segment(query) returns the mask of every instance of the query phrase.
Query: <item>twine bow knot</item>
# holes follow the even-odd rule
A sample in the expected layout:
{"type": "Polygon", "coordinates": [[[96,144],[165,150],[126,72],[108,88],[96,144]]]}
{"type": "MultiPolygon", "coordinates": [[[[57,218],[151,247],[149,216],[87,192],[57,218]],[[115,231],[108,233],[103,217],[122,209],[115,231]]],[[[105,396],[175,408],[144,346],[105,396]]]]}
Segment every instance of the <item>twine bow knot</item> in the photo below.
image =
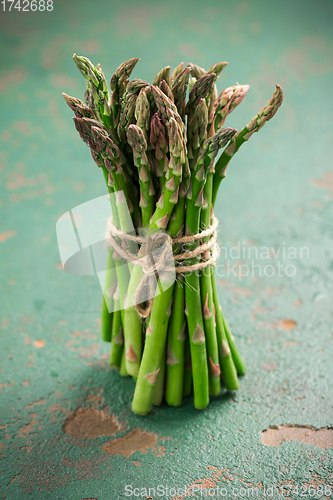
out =
{"type": "Polygon", "coordinates": [[[147,318],[151,312],[157,283],[162,274],[167,275],[172,273],[183,274],[203,269],[211,265],[215,265],[218,254],[217,239],[217,232],[218,220],[214,215],[211,226],[207,229],[195,235],[178,237],[173,239],[165,232],[160,231],[143,237],[129,234],[115,227],[112,221],[112,217],[108,220],[107,233],[106,237],[108,247],[116,252],[127,261],[140,266],[144,274],[136,290],[134,297],[134,302],[136,310],[141,318],[147,318]],[[127,250],[117,242],[116,237],[118,237],[123,241],[133,241],[142,246],[137,253],[133,253],[127,250]],[[191,259],[201,255],[203,260],[191,265],[174,265],[182,261],[184,264],[191,259]],[[199,240],[201,240],[195,249],[188,251],[183,251],[183,247],[187,244],[199,240]],[[141,307],[143,294],[148,293],[149,299],[145,301],[145,307],[141,307]],[[172,250],[177,243],[177,254],[173,254],[172,250]],[[208,241],[203,244],[203,239],[209,237],[208,241]]]}

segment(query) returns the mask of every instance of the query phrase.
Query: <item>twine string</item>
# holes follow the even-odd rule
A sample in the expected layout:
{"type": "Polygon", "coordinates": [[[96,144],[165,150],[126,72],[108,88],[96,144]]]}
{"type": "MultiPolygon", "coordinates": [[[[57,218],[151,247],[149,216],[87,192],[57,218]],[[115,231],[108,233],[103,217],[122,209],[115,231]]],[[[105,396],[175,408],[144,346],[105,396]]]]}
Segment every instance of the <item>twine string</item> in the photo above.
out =
{"type": "Polygon", "coordinates": [[[111,216],[108,221],[106,239],[108,248],[114,251],[127,261],[140,266],[144,274],[136,290],[134,297],[135,306],[138,313],[141,318],[145,318],[149,316],[151,312],[153,304],[153,298],[147,299],[145,308],[140,306],[141,301],[140,298],[144,289],[148,288],[149,297],[154,297],[158,278],[161,273],[170,273],[183,274],[203,269],[216,263],[218,251],[217,246],[217,231],[218,219],[214,216],[210,227],[203,231],[194,235],[178,237],[172,239],[166,232],[159,232],[149,235],[143,237],[129,234],[115,227],[111,216]],[[178,244],[184,245],[199,240],[199,244],[195,249],[174,254],[172,251],[173,245],[178,244]],[[128,241],[132,241],[142,246],[137,253],[133,253],[124,248],[123,243],[128,241]],[[190,265],[168,265],[172,257],[173,260],[184,264],[191,259],[201,255],[204,260],[190,265]],[[202,239],[209,237],[208,241],[203,244],[202,239]],[[121,239],[122,245],[117,242],[116,237],[121,239]]]}

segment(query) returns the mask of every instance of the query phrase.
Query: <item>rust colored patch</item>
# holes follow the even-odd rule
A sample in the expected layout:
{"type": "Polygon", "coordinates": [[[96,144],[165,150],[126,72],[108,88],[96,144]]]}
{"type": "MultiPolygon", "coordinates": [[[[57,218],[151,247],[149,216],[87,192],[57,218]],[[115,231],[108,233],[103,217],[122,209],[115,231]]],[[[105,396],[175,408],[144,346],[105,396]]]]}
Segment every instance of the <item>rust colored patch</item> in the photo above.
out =
{"type": "Polygon", "coordinates": [[[301,301],[303,300],[297,299],[293,302],[292,306],[296,308],[301,306],[303,302],[301,301]]]}
{"type": "Polygon", "coordinates": [[[65,348],[66,348],[70,347],[74,342],[75,344],[75,340],[73,339],[71,340],[70,340],[65,344],[65,348]]]}
{"type": "Polygon", "coordinates": [[[1,322],[0,323],[0,329],[4,329],[8,328],[8,327],[10,323],[10,322],[9,318],[3,318],[1,322]]]}
{"type": "Polygon", "coordinates": [[[160,456],[164,455],[165,448],[161,447],[156,448],[157,442],[160,437],[157,434],[137,428],[135,428],[123,436],[106,442],[102,447],[104,451],[113,455],[122,455],[127,458],[137,451],[143,454],[147,454],[149,450],[153,450],[156,456],[160,456]]]}
{"type": "Polygon", "coordinates": [[[292,331],[293,328],[297,326],[297,322],[291,319],[282,319],[284,320],[280,320],[278,325],[280,329],[290,331],[292,331]]]}
{"type": "Polygon", "coordinates": [[[14,127],[17,131],[21,132],[24,136],[31,135],[33,132],[33,128],[31,124],[29,122],[25,121],[18,121],[14,123],[14,127]]]}
{"type": "MultiPolygon", "coordinates": [[[[4,141],[9,141],[11,139],[12,135],[12,134],[9,130],[5,130],[1,135],[1,140],[4,141]]],[[[1,82],[0,80],[0,84],[1,86],[1,82]]]]}
{"type": "Polygon", "coordinates": [[[102,346],[98,343],[94,343],[96,344],[90,344],[92,345],[88,348],[83,348],[85,347],[81,346],[78,348],[79,352],[78,359],[83,360],[88,357],[96,357],[99,349],[102,346]]]}
{"type": "Polygon", "coordinates": [[[103,404],[103,400],[102,397],[97,394],[93,394],[95,395],[88,395],[86,399],[88,401],[97,405],[95,406],[101,406],[103,404]]]}
{"type": "Polygon", "coordinates": [[[194,45],[190,43],[184,43],[179,45],[179,49],[181,53],[188,57],[193,57],[198,55],[198,51],[195,45],[194,45]]]}
{"type": "Polygon", "coordinates": [[[3,242],[12,237],[16,235],[16,231],[14,230],[10,230],[5,232],[4,232],[0,234],[0,242],[3,242]]]}
{"type": "MultiPolygon", "coordinates": [[[[81,460],[65,458],[61,460],[57,457],[53,460],[51,459],[47,460],[37,457],[33,454],[29,455],[25,455],[26,459],[22,461],[20,469],[20,486],[24,492],[29,492],[32,498],[36,498],[36,490],[41,493],[47,492],[47,498],[54,498],[51,492],[54,489],[59,488],[59,484],[63,487],[69,484],[73,484],[73,481],[88,481],[94,479],[101,478],[100,465],[103,461],[103,455],[81,460]]],[[[53,442],[47,444],[53,447],[53,442]]],[[[80,499],[83,497],[75,497],[80,499]]]]}
{"type": "Polygon", "coordinates": [[[41,339],[34,341],[34,344],[36,348],[41,348],[45,346],[45,341],[41,339]]]}
{"type": "Polygon", "coordinates": [[[0,384],[0,388],[10,388],[16,386],[16,385],[15,381],[12,380],[10,385],[8,382],[3,382],[5,383],[0,384]]]}
{"type": "Polygon", "coordinates": [[[269,361],[271,362],[264,362],[263,367],[263,369],[270,371],[276,370],[277,366],[277,363],[273,361],[269,361]]]}
{"type": "Polygon", "coordinates": [[[8,486],[14,482],[19,476],[20,475],[15,475],[10,481],[7,485],[8,486]]]}
{"type": "Polygon", "coordinates": [[[84,333],[81,331],[76,331],[70,334],[75,337],[80,336],[84,333]]]}
{"type": "Polygon", "coordinates": [[[31,421],[30,423],[25,425],[21,428],[19,430],[16,436],[20,438],[26,436],[31,432],[33,431],[33,427],[37,424],[37,420],[36,420],[39,414],[37,413],[31,413],[31,421]]]}
{"type": "Polygon", "coordinates": [[[6,189],[11,190],[19,191],[12,194],[10,198],[14,203],[45,195],[49,195],[54,192],[54,188],[45,173],[41,173],[36,177],[27,177],[24,173],[25,165],[17,163],[15,166],[14,170],[11,170],[6,173],[6,189]]]}
{"type": "Polygon", "coordinates": [[[86,187],[85,183],[81,182],[75,182],[74,181],[73,186],[74,191],[78,192],[82,192],[85,188],[86,187]]]}
{"type": "MultiPolygon", "coordinates": [[[[261,482],[255,483],[249,481],[248,477],[239,477],[239,475],[231,473],[230,469],[225,468],[217,469],[217,467],[209,465],[206,469],[212,473],[210,477],[198,479],[194,481],[188,486],[186,486],[186,494],[181,496],[177,495],[170,500],[178,500],[195,496],[200,496],[198,492],[198,486],[200,493],[200,488],[210,488],[214,489],[220,483],[222,483],[222,487],[227,487],[227,483],[231,483],[232,485],[237,487],[237,482],[240,482],[239,487],[241,491],[245,486],[258,489],[258,493],[254,495],[257,497],[259,490],[263,490],[264,486],[261,482]]],[[[325,484],[325,478],[323,478],[317,474],[314,474],[308,484],[306,484],[307,488],[319,486],[321,484],[325,484]]],[[[285,479],[279,483],[274,482],[275,486],[279,487],[288,485],[293,486],[294,479],[289,480],[285,479]]],[[[210,497],[215,498],[218,491],[208,492],[210,497]]],[[[225,498],[231,499],[230,495],[225,498]]],[[[245,495],[247,499],[249,495],[245,495]]],[[[238,495],[237,499],[241,497],[238,495]]],[[[289,496],[284,498],[289,498],[289,496]]]]}
{"type": "Polygon", "coordinates": [[[88,40],[90,41],[85,41],[83,44],[85,51],[86,52],[90,54],[94,54],[99,51],[101,50],[101,43],[96,40],[88,40]]]}
{"type": "Polygon", "coordinates": [[[64,418],[68,418],[70,414],[70,411],[60,403],[54,403],[48,407],[47,412],[51,414],[51,418],[54,423],[59,421],[60,417],[59,418],[59,413],[62,413],[63,417],[64,418]]]}
{"type": "Polygon", "coordinates": [[[267,296],[272,297],[278,296],[283,290],[284,287],[277,287],[269,286],[265,291],[267,296]]]}
{"type": "Polygon", "coordinates": [[[263,313],[272,311],[268,308],[262,307],[262,301],[260,300],[254,307],[251,312],[252,312],[251,317],[252,320],[257,321],[257,315],[263,313]]]}
{"type": "Polygon", "coordinates": [[[313,184],[321,188],[326,189],[332,192],[332,195],[330,196],[333,196],[333,172],[325,172],[320,179],[315,179],[313,182],[313,184]]]}
{"type": "Polygon", "coordinates": [[[25,446],[18,448],[21,450],[25,450],[29,455],[31,451],[31,446],[25,446]]]}
{"type": "Polygon", "coordinates": [[[77,88],[78,84],[76,79],[72,78],[65,74],[53,73],[50,77],[51,84],[55,87],[64,88],[66,87],[77,88]]]}
{"type": "Polygon", "coordinates": [[[43,398],[42,397],[39,401],[35,401],[31,403],[33,404],[27,405],[26,404],[25,409],[29,409],[34,408],[32,407],[39,405],[47,403],[45,402],[47,401],[43,398]]]}
{"type": "Polygon", "coordinates": [[[261,442],[267,446],[277,446],[281,444],[285,441],[296,441],[312,445],[324,449],[333,448],[333,428],[316,428],[311,426],[289,425],[281,425],[277,426],[271,426],[261,432],[261,442]]]}
{"type": "Polygon", "coordinates": [[[63,432],[74,437],[81,438],[94,438],[102,436],[110,436],[119,431],[120,426],[115,416],[106,413],[106,412],[97,410],[93,408],[81,407],[73,412],[63,425],[63,432]]]}
{"type": "Polygon", "coordinates": [[[13,85],[20,84],[26,79],[28,75],[26,70],[24,66],[18,66],[16,67],[11,69],[3,73],[0,79],[0,93],[4,93],[7,89],[13,86],[13,85]]]}
{"type": "Polygon", "coordinates": [[[142,466],[142,463],[138,460],[133,460],[133,464],[137,466],[142,466]]]}

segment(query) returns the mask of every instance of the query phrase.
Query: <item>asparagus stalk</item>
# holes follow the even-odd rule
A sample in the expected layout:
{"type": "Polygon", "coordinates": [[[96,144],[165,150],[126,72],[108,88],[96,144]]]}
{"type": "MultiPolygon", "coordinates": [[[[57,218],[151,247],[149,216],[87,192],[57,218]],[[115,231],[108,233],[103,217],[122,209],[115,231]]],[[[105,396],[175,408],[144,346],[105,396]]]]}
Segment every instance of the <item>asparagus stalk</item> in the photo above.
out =
{"type": "Polygon", "coordinates": [[[186,323],[184,310],[185,298],[184,279],[178,279],[174,285],[172,313],[169,324],[167,346],[167,357],[166,361],[167,365],[166,388],[166,401],[169,405],[177,407],[181,405],[183,396],[184,362],[184,355],[186,323]]]}
{"type": "Polygon", "coordinates": [[[227,322],[223,316],[222,314],[223,320],[223,324],[227,339],[228,339],[229,348],[230,348],[233,360],[238,374],[240,375],[244,375],[247,371],[246,366],[240,355],[235,343],[235,339],[230,330],[230,328],[227,322]]]}
{"type": "Polygon", "coordinates": [[[191,355],[190,344],[189,340],[188,335],[186,335],[184,349],[184,362],[185,360],[184,368],[183,391],[183,397],[185,397],[189,396],[192,392],[192,370],[191,355]]]}
{"type": "Polygon", "coordinates": [[[175,79],[178,74],[183,70],[184,66],[184,62],[182,62],[177,66],[175,67],[171,73],[170,77],[170,81],[173,86],[173,84],[175,79]]]}
{"type": "MultiPolygon", "coordinates": [[[[94,112],[96,117],[105,125],[110,135],[115,143],[119,145],[119,141],[114,129],[118,124],[120,137],[124,141],[123,134],[129,122],[133,121],[133,101],[142,88],[148,86],[147,82],[143,80],[135,79],[128,83],[128,79],[138,59],[131,59],[122,64],[116,71],[111,80],[111,86],[114,90],[113,95],[113,103],[117,100],[117,114],[116,119],[112,120],[110,106],[113,106],[109,101],[109,94],[107,88],[106,80],[100,66],[95,67],[88,59],[74,55],[74,59],[80,71],[87,80],[86,100],[94,112]],[[122,120],[121,124],[118,123],[120,119],[120,98],[125,95],[123,106],[122,120]],[[128,95],[132,97],[127,100],[128,95]]],[[[134,221],[137,222],[138,210],[137,210],[135,187],[131,185],[130,193],[135,209],[134,221]]],[[[132,175],[131,170],[124,166],[126,162],[125,160],[121,165],[128,176],[132,175]]]]}
{"type": "Polygon", "coordinates": [[[152,157],[154,165],[154,172],[156,176],[159,180],[159,195],[161,196],[163,189],[165,181],[165,175],[168,169],[168,160],[167,156],[168,150],[168,141],[165,128],[162,122],[157,113],[155,113],[152,118],[151,122],[150,133],[150,145],[152,149],[152,157]]]}
{"type": "Polygon", "coordinates": [[[120,117],[119,116],[121,105],[121,99],[125,91],[129,76],[130,76],[135,66],[139,60],[139,58],[131,58],[120,65],[117,69],[113,75],[111,79],[110,85],[112,92],[110,105],[113,113],[113,125],[115,129],[118,125],[120,117]]]}
{"type": "Polygon", "coordinates": [[[137,100],[140,94],[141,90],[146,88],[149,86],[147,82],[143,80],[138,79],[134,79],[127,84],[126,89],[122,97],[121,102],[121,108],[119,118],[119,122],[117,128],[117,132],[121,142],[123,145],[127,145],[127,137],[126,135],[128,127],[136,121],[135,112],[136,114],[137,100]]]}
{"type": "MultiPolygon", "coordinates": [[[[209,135],[213,135],[212,124],[213,120],[213,116],[214,104],[218,96],[218,93],[216,84],[214,83],[208,96],[207,96],[208,118],[208,129],[209,135]]],[[[207,74],[215,73],[216,75],[216,80],[222,71],[227,65],[229,63],[225,62],[219,62],[211,67],[208,71],[207,74]]]]}
{"type": "Polygon", "coordinates": [[[193,64],[194,63],[189,63],[188,66],[190,68],[192,77],[196,80],[207,74],[206,70],[197,65],[193,64]]]}
{"type": "Polygon", "coordinates": [[[249,88],[249,85],[237,85],[235,86],[229,87],[222,91],[218,98],[214,104],[214,123],[215,133],[219,128],[223,127],[225,121],[228,115],[241,103],[245,96],[249,88]]]}
{"type": "MultiPolygon", "coordinates": [[[[218,395],[221,389],[220,384],[220,373],[219,352],[215,326],[215,320],[213,310],[214,305],[211,278],[212,272],[214,272],[213,266],[210,265],[201,272],[200,283],[201,296],[203,307],[203,314],[204,324],[207,342],[207,353],[209,361],[209,386],[211,395],[218,395]]],[[[204,190],[204,195],[206,199],[206,205],[201,211],[201,230],[205,230],[210,224],[211,201],[212,195],[212,186],[214,166],[214,161],[219,149],[225,146],[237,131],[234,129],[220,129],[218,133],[213,136],[210,140],[210,144],[207,151],[207,155],[210,160],[210,167],[207,174],[204,190]]],[[[209,238],[207,237],[203,242],[207,242],[209,238]]]]}
{"type": "MultiPolygon", "coordinates": [[[[119,158],[116,147],[105,133],[102,127],[98,128],[92,126],[91,129],[98,153],[105,159],[105,164],[109,172],[108,178],[108,182],[114,189],[117,193],[116,201],[119,220],[119,225],[121,230],[127,233],[133,233],[134,229],[127,203],[128,198],[124,172],[114,158],[119,158]]],[[[132,324],[138,334],[129,338],[125,333],[125,357],[126,369],[129,374],[135,376],[139,367],[142,348],[142,336],[141,338],[142,324],[137,314],[132,320],[132,324]]],[[[126,306],[126,295],[130,278],[129,269],[133,268],[131,264],[127,265],[117,254],[116,269],[119,289],[120,305],[122,309],[126,306]]],[[[134,242],[130,242],[129,246],[132,253],[136,253],[136,247],[134,242]]],[[[80,119],[89,128],[91,124],[91,120],[85,119],[80,119]]]]}
{"type": "MultiPolygon", "coordinates": [[[[210,365],[210,395],[218,395],[220,391],[220,373],[222,370],[222,376],[225,384],[228,389],[238,389],[238,383],[237,374],[230,353],[230,349],[228,354],[227,343],[224,328],[222,311],[218,302],[214,301],[212,279],[216,289],[215,276],[215,266],[211,265],[203,271],[200,282],[202,302],[204,305],[203,311],[205,330],[211,334],[207,335],[208,347],[208,353],[210,365]]],[[[232,112],[235,107],[241,103],[249,87],[236,85],[223,91],[215,103],[215,129],[218,130],[222,127],[228,114],[232,112]]],[[[201,230],[205,230],[211,224],[212,204],[212,195],[214,168],[214,162],[212,157],[212,163],[208,173],[204,191],[207,202],[207,206],[201,212],[201,230]]],[[[236,131],[231,128],[229,136],[226,129],[226,133],[222,135],[222,139],[218,146],[223,147],[234,136],[236,131]]],[[[217,150],[215,150],[214,157],[217,153],[217,150]]]]}
{"type": "Polygon", "coordinates": [[[120,369],[119,374],[124,377],[129,376],[129,375],[126,368],[126,359],[125,350],[124,348],[122,355],[120,369]]]}
{"type": "Polygon", "coordinates": [[[104,286],[102,298],[101,330],[102,338],[104,341],[111,342],[112,324],[113,310],[114,312],[113,296],[117,283],[116,273],[115,266],[112,255],[112,251],[108,250],[108,254],[106,270],[104,286]]]}
{"type": "MultiPolygon", "coordinates": [[[[200,285],[198,272],[192,271],[185,274],[185,290],[187,322],[190,341],[194,399],[194,406],[199,409],[205,408],[209,402],[208,374],[206,344],[206,338],[204,332],[200,294],[200,285]]],[[[189,188],[186,197],[186,226],[185,235],[189,236],[197,234],[199,230],[200,218],[200,212],[206,203],[203,192],[203,189],[206,178],[207,163],[204,163],[204,160],[201,156],[195,171],[193,171],[189,188]]],[[[198,244],[197,240],[187,245],[187,251],[194,250],[198,244]]],[[[199,261],[196,257],[187,260],[187,266],[193,266],[199,261]]]]}
{"type": "Polygon", "coordinates": [[[135,115],[136,121],[136,125],[142,129],[145,138],[148,144],[149,133],[150,127],[150,118],[151,114],[150,110],[149,101],[147,95],[150,87],[145,87],[141,89],[136,102],[135,115]]]}
{"type": "MultiPolygon", "coordinates": [[[[108,250],[108,259],[107,268],[102,299],[101,331],[103,340],[110,341],[111,339],[112,324],[113,320],[111,311],[112,311],[111,297],[109,295],[106,300],[105,295],[112,293],[112,288],[115,282],[114,267],[114,263],[112,253],[108,250]]],[[[90,130],[85,125],[80,118],[92,116],[91,110],[86,106],[80,100],[72,98],[65,94],[63,94],[67,103],[74,112],[76,116],[75,125],[79,132],[81,137],[92,149],[92,155],[94,160],[100,168],[103,164],[103,161],[100,156],[93,141],[92,134],[90,130]]],[[[116,207],[113,206],[114,217],[117,217],[116,207]]],[[[113,192],[112,188],[108,187],[111,194],[113,192]]],[[[91,121],[94,123],[99,123],[94,120],[91,121]]],[[[107,175],[106,180],[108,186],[108,182],[107,175]]]]}
{"type": "Polygon", "coordinates": [[[74,53],[73,58],[80,72],[87,79],[86,100],[89,107],[93,110],[94,116],[102,122],[109,128],[111,125],[111,112],[109,100],[109,94],[106,80],[103,72],[99,64],[99,67],[95,67],[88,58],[75,55],[74,53]]]}
{"type": "Polygon", "coordinates": [[[191,169],[195,168],[203,146],[204,142],[207,137],[208,111],[205,99],[200,99],[193,113],[189,118],[188,123],[188,148],[189,164],[191,169]]]}
{"type": "MultiPolygon", "coordinates": [[[[182,164],[186,159],[184,150],[185,144],[181,136],[181,132],[174,118],[171,118],[167,124],[169,130],[171,158],[169,164],[163,191],[148,227],[149,232],[159,229],[166,229],[170,217],[173,209],[178,200],[179,186],[182,173],[182,164]]],[[[135,266],[131,278],[128,289],[126,304],[124,332],[125,332],[125,346],[127,341],[132,344],[138,336],[138,315],[134,306],[134,299],[137,288],[143,277],[143,272],[141,266],[135,266]]],[[[127,369],[132,375],[137,376],[139,366],[137,364],[131,367],[127,362],[127,369]]],[[[134,350],[134,354],[137,355],[134,350]]]]}
{"type": "Polygon", "coordinates": [[[212,201],[214,206],[215,204],[217,194],[221,181],[225,178],[227,167],[231,159],[238,151],[242,144],[248,140],[254,133],[259,131],[269,120],[271,120],[278,110],[282,103],[283,99],[283,93],[282,88],[278,85],[276,85],[276,89],[271,98],[253,119],[250,123],[234,136],[230,143],[221,156],[216,164],[213,185],[213,194],[212,201]]]}
{"type": "Polygon", "coordinates": [[[74,112],[76,117],[81,118],[85,117],[89,118],[96,119],[93,110],[83,103],[80,99],[72,97],[64,93],[62,93],[63,96],[65,100],[68,105],[73,111],[74,112]]]}
{"type": "Polygon", "coordinates": [[[163,79],[160,83],[159,86],[160,90],[173,102],[174,102],[174,96],[167,82],[163,79]]]}
{"type": "MultiPolygon", "coordinates": [[[[208,317],[208,302],[202,307],[200,296],[200,282],[199,273],[195,272],[186,273],[185,282],[186,286],[185,293],[187,310],[188,314],[187,318],[191,351],[194,399],[195,408],[205,408],[209,401],[209,393],[206,340],[211,360],[211,391],[214,395],[219,392],[219,383],[216,374],[219,370],[218,363],[218,356],[214,326],[208,317]],[[203,312],[210,327],[204,332],[203,312]]],[[[235,129],[225,129],[205,142],[203,152],[199,158],[196,169],[193,173],[190,188],[187,193],[186,236],[199,233],[201,209],[207,208],[207,201],[204,195],[204,187],[209,170],[220,147],[222,147],[235,132],[235,129]]],[[[211,301],[212,294],[209,288],[210,280],[207,279],[204,298],[211,301]]],[[[188,260],[187,265],[195,265],[198,261],[197,257],[188,260]]],[[[199,243],[195,241],[189,244],[189,250],[194,250],[199,243]]]]}
{"type": "MultiPolygon", "coordinates": [[[[108,255],[107,267],[104,286],[104,292],[102,298],[101,330],[102,339],[105,341],[111,341],[112,323],[112,311],[112,302],[113,286],[116,280],[116,276],[114,270],[114,263],[110,249],[108,255]]],[[[92,110],[80,100],[64,93],[62,94],[70,108],[73,110],[77,118],[90,118],[94,119],[95,116],[92,110]]],[[[94,159],[101,167],[102,161],[98,160],[95,156],[94,159]]]]}
{"type": "MultiPolygon", "coordinates": [[[[276,84],[276,89],[272,97],[249,124],[242,130],[235,135],[217,163],[214,178],[212,201],[214,206],[218,189],[221,182],[225,177],[227,167],[231,159],[243,143],[249,139],[254,132],[258,132],[264,125],[268,121],[275,115],[283,100],[283,93],[280,86],[276,84]]],[[[220,337],[219,340],[221,357],[220,361],[226,365],[224,369],[224,380],[227,388],[234,389],[238,388],[238,383],[235,382],[235,374],[230,362],[230,353],[239,376],[246,372],[246,367],[241,357],[235,344],[234,338],[231,333],[228,324],[224,318],[218,300],[215,277],[213,274],[212,281],[217,322],[219,326],[220,337]]]]}
{"type": "Polygon", "coordinates": [[[163,399],[164,393],[165,382],[166,366],[166,346],[164,346],[164,347],[161,359],[160,370],[159,370],[156,384],[154,388],[152,399],[152,404],[153,406],[157,406],[161,405],[163,399]]]}
{"type": "Polygon", "coordinates": [[[124,341],[122,324],[121,317],[121,311],[119,308],[119,290],[117,285],[113,298],[115,306],[115,308],[113,315],[112,332],[112,341],[111,346],[110,359],[109,363],[112,368],[116,369],[120,369],[121,363],[124,347],[124,341]]]}
{"type": "MultiPolygon", "coordinates": [[[[110,313],[105,297],[106,291],[106,287],[108,284],[105,279],[104,292],[102,296],[101,315],[101,337],[103,341],[107,342],[111,342],[112,332],[113,314],[112,307],[111,305],[110,313]]],[[[110,251],[108,251],[108,255],[110,253],[112,259],[112,255],[110,251]]],[[[113,299],[111,299],[112,303],[113,305],[113,299]]]]}
{"type": "Polygon", "coordinates": [[[211,90],[216,78],[215,72],[210,74],[204,75],[197,80],[195,82],[191,90],[189,95],[189,99],[187,107],[187,111],[190,113],[193,109],[200,99],[205,98],[210,94],[211,90]]]}
{"type": "MultiPolygon", "coordinates": [[[[149,323],[146,333],[146,342],[133,399],[132,404],[132,408],[135,413],[144,414],[149,412],[151,405],[155,386],[161,366],[163,352],[166,340],[167,330],[171,310],[173,293],[173,286],[171,285],[155,297],[149,323]]],[[[169,164],[169,168],[166,177],[166,181],[163,192],[149,227],[150,230],[157,228],[167,229],[166,228],[175,204],[178,200],[179,186],[186,162],[186,145],[180,129],[174,118],[171,118],[168,123],[169,146],[171,158],[169,164]],[[173,193],[169,190],[171,186],[173,193]]],[[[165,273],[161,273],[157,286],[163,288],[163,284],[168,282],[171,278],[165,273]]]]}
{"type": "Polygon", "coordinates": [[[158,110],[160,114],[164,119],[166,123],[172,118],[176,121],[183,135],[185,143],[187,142],[186,129],[184,123],[179,114],[176,106],[159,88],[152,85],[151,87],[153,96],[158,110]]]}
{"type": "Polygon", "coordinates": [[[157,87],[162,81],[163,80],[168,84],[169,84],[170,78],[170,66],[167,66],[163,68],[162,69],[155,77],[152,84],[153,86],[157,87]]]}
{"type": "Polygon", "coordinates": [[[148,226],[150,220],[153,213],[154,203],[154,197],[155,192],[148,166],[148,158],[146,153],[147,149],[147,144],[141,128],[136,125],[129,125],[127,132],[127,140],[133,150],[133,154],[134,162],[139,171],[140,189],[140,203],[142,219],[142,224],[144,228],[148,226]]]}
{"type": "MultiPolygon", "coordinates": [[[[239,387],[239,383],[236,369],[229,345],[228,339],[226,336],[224,325],[224,320],[221,307],[219,303],[216,284],[215,273],[212,271],[211,279],[213,294],[214,308],[214,312],[216,323],[216,330],[221,371],[221,377],[225,385],[228,390],[237,390],[239,387]]],[[[245,364],[244,366],[246,371],[245,364]]]]}
{"type": "MultiPolygon", "coordinates": [[[[166,400],[169,405],[176,406],[180,406],[182,401],[183,391],[184,363],[184,350],[186,323],[184,308],[185,302],[185,296],[184,281],[178,274],[178,278],[174,286],[172,310],[169,324],[167,338],[167,362],[166,389],[166,400]]],[[[186,187],[182,182],[179,194],[179,200],[172,215],[168,228],[169,234],[173,237],[182,237],[184,228],[185,202],[186,187]]],[[[179,252],[180,246],[175,244],[173,250],[175,256],[179,252]]],[[[186,178],[184,183],[188,184],[186,178]]]]}
{"type": "MultiPolygon", "coordinates": [[[[213,74],[214,72],[215,76],[214,82],[228,63],[224,62],[220,62],[212,66],[207,72],[202,68],[198,66],[191,63],[190,62],[189,66],[191,70],[192,77],[196,80],[206,75],[213,74]]],[[[211,126],[213,119],[213,114],[214,103],[218,96],[217,92],[217,88],[215,83],[213,83],[206,97],[206,101],[208,112],[208,126],[207,130],[209,133],[209,135],[213,135],[214,132],[210,133],[211,126]]]]}
{"type": "Polygon", "coordinates": [[[186,108],[188,116],[188,148],[190,163],[190,168],[195,168],[202,150],[203,141],[207,138],[208,118],[208,110],[205,98],[208,96],[215,81],[216,75],[213,73],[202,76],[194,84],[189,95],[189,101],[186,108]]]}
{"type": "Polygon", "coordinates": [[[185,121],[186,94],[189,80],[190,68],[185,68],[175,75],[174,79],[172,81],[172,85],[171,90],[174,97],[174,101],[180,115],[183,121],[185,121]]]}
{"type": "Polygon", "coordinates": [[[122,99],[122,105],[119,117],[119,122],[117,128],[117,132],[121,142],[121,144],[126,145],[127,136],[126,133],[129,125],[135,123],[135,111],[136,107],[137,95],[133,93],[125,93],[122,99]]]}

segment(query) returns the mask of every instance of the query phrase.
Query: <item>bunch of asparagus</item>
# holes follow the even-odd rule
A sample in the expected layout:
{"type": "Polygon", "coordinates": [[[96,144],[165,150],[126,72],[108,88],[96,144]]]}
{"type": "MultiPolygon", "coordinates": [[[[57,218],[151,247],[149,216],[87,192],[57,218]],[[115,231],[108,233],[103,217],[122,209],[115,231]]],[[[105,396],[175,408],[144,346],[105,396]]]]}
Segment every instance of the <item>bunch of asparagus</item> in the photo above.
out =
{"type": "MultiPolygon", "coordinates": [[[[194,64],[179,64],[171,73],[169,66],[162,68],[150,86],[145,80],[129,78],[139,58],[130,59],[119,66],[111,78],[111,94],[100,65],[94,66],[87,58],[74,55],[74,61],[86,80],[85,103],[63,93],[66,102],[75,113],[74,122],[81,139],[89,146],[93,159],[104,175],[110,197],[114,226],[126,234],[144,228],[148,231],[166,230],[172,239],[196,235],[211,226],[217,192],[231,159],[247,140],[275,115],[283,99],[282,88],[277,85],[272,97],[248,125],[239,131],[224,127],[225,119],[242,101],[250,86],[237,84],[227,88],[218,95],[216,81],[227,62],[217,63],[207,71],[194,64]],[[215,163],[218,152],[223,148],[223,152],[215,163]]],[[[192,252],[180,265],[190,267],[191,271],[177,274],[177,280],[163,288],[169,273],[158,274],[157,288],[162,292],[155,295],[148,318],[140,317],[135,306],[134,296],[144,274],[142,267],[135,265],[115,250],[109,250],[102,310],[102,338],[111,342],[110,366],[119,370],[122,376],[132,376],[136,383],[132,406],[134,413],[147,414],[152,405],[160,405],[163,399],[171,406],[180,406],[183,398],[193,393],[195,408],[202,409],[208,405],[210,395],[215,396],[221,392],[221,383],[229,390],[237,390],[239,386],[238,376],[247,372],[219,303],[213,261],[198,272],[196,264],[208,261],[212,255],[210,249],[200,253],[200,247],[209,240],[207,236],[200,241],[195,239],[185,244],[173,243],[174,257],[181,253],[192,252]]],[[[135,254],[137,250],[135,242],[116,238],[120,245],[135,254]]],[[[145,253],[144,243],[140,248],[141,256],[145,253]]]]}

